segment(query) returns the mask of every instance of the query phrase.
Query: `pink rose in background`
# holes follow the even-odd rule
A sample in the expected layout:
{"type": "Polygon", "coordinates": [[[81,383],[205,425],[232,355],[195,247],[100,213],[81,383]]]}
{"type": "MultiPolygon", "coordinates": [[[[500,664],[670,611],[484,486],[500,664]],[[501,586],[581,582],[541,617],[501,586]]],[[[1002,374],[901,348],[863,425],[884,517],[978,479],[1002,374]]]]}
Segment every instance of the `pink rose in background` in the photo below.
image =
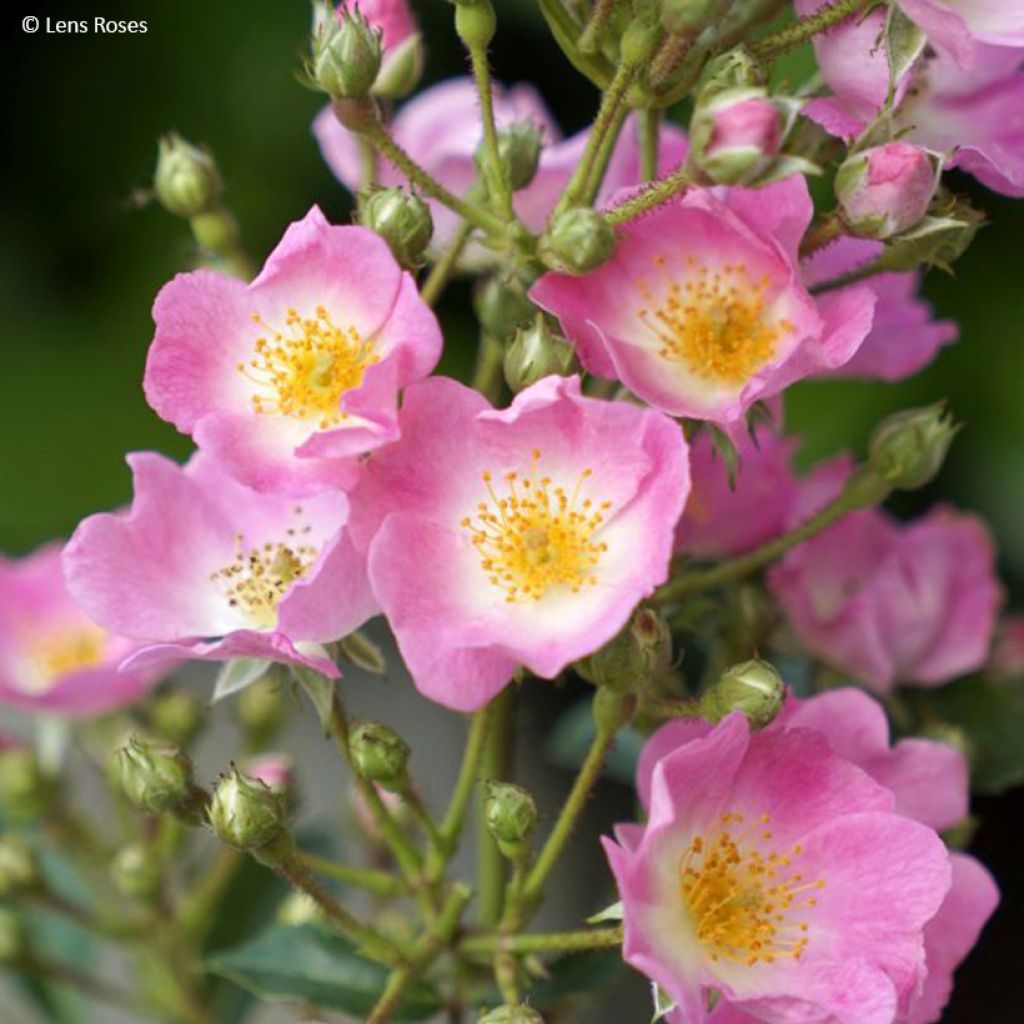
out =
{"type": "Polygon", "coordinates": [[[599,376],[619,380],[640,398],[665,412],[728,424],[738,421],[755,401],[775,395],[798,379],[836,369],[850,360],[870,330],[874,298],[869,288],[857,287],[824,296],[816,304],[799,279],[796,252],[813,213],[805,179],[798,175],[756,190],[733,188],[722,194],[697,188],[618,229],[618,244],[613,259],[585,277],[546,273],[530,292],[532,300],[559,319],[586,369],[599,376]]]}
{"type": "MultiPolygon", "coordinates": [[[[473,186],[477,173],[474,157],[481,140],[478,93],[472,78],[450,79],[423,91],[398,111],[390,128],[395,139],[425,169],[456,195],[463,195],[473,186]]],[[[518,85],[504,89],[496,88],[494,99],[495,120],[500,128],[522,121],[530,122],[541,131],[544,144],[536,176],[529,186],[515,194],[516,212],[530,229],[540,231],[583,154],[587,139],[586,131],[565,141],[539,93],[530,85],[518,85]]],[[[358,139],[338,123],[329,107],[324,109],[314,121],[313,129],[323,155],[334,174],[353,194],[360,189],[362,174],[358,139]]],[[[626,124],[611,159],[599,201],[619,188],[638,184],[641,180],[635,121],[631,118],[626,124]]],[[[686,154],[685,135],[668,124],[662,133],[661,168],[664,173],[680,165],[686,154]]],[[[458,224],[458,215],[429,198],[435,226],[434,245],[441,248],[450,240],[458,224]]],[[[389,163],[382,160],[378,175],[379,184],[387,186],[407,185],[406,178],[389,163]]]]}
{"type": "Polygon", "coordinates": [[[877,509],[851,512],[827,530],[796,548],[768,572],[769,585],[803,644],[822,659],[882,693],[899,683],[938,685],[982,666],[987,656],[1003,594],[995,576],[995,553],[987,529],[978,518],[940,507],[921,519],[903,525],[877,509]]]}
{"type": "MultiPolygon", "coordinates": [[[[824,737],[836,755],[863,770],[893,795],[895,812],[939,831],[961,822],[968,813],[968,770],[963,754],[943,743],[914,738],[890,745],[888,722],[881,707],[869,696],[855,689],[838,689],[803,701],[789,696],[781,712],[766,732],[797,729],[815,731],[824,737]]],[[[952,852],[952,886],[935,916],[924,927],[925,965],[927,972],[922,988],[903,1003],[896,1019],[899,1024],[931,1024],[938,1019],[951,991],[953,973],[976,942],[983,926],[998,904],[998,889],[986,869],[970,855],[952,852]]],[[[707,722],[677,720],[662,727],[645,745],[638,767],[637,785],[644,807],[650,807],[655,769],[663,759],[712,731],[707,722]]],[[[715,1024],[755,1024],[765,1018],[750,1015],[731,1003],[720,1003],[708,1019],[715,1024]]],[[[687,1020],[669,1015],[674,1024],[690,1024],[687,1020]]]]}
{"type": "Polygon", "coordinates": [[[520,393],[507,410],[494,410],[480,394],[446,378],[433,378],[408,389],[400,416],[401,441],[374,454],[353,499],[352,533],[359,548],[369,547],[369,578],[418,689],[431,699],[457,710],[474,710],[500,691],[520,665],[547,679],[615,636],[637,604],[667,577],[674,528],[689,489],[686,450],[680,427],[659,414],[624,402],[598,401],[581,396],[578,378],[548,377],[520,393]],[[416,571],[409,571],[409,552],[416,552],[416,571]]]}
{"type": "Polygon", "coordinates": [[[344,12],[358,10],[368,23],[381,31],[382,58],[380,71],[372,92],[388,98],[398,98],[414,87],[420,76],[423,62],[423,41],[416,22],[407,0],[341,0],[335,11],[340,18],[344,12]]]}
{"type": "Polygon", "coordinates": [[[154,305],[156,332],[147,361],[144,385],[148,402],[164,418],[194,438],[199,448],[218,457],[227,471],[252,488],[301,496],[354,483],[359,456],[397,437],[396,410],[400,389],[434,369],[443,343],[437,320],[420,298],[414,280],[397,265],[385,241],[365,228],[331,226],[315,206],[302,221],[292,224],[251,285],[207,269],[179,275],[161,290],[154,305]]]}
{"type": "Polygon", "coordinates": [[[691,490],[676,532],[676,552],[699,558],[720,558],[749,551],[803,521],[839,494],[851,464],[845,456],[822,465],[803,480],[794,473],[793,460],[800,443],[796,436],[786,436],[767,424],[755,427],[753,436],[745,431],[737,433],[736,442],[739,462],[733,487],[709,434],[702,432],[690,445],[691,490]]]}
{"type": "Polygon", "coordinates": [[[69,591],[92,618],[108,627],[145,644],[130,660],[129,666],[158,665],[185,659],[224,661],[236,658],[258,658],[309,666],[333,678],[340,674],[321,646],[351,633],[376,611],[366,580],[363,556],[356,554],[345,527],[348,517],[348,498],[338,491],[297,502],[287,497],[258,493],[233,480],[214,459],[198,452],[184,468],[155,453],[135,453],[128,458],[134,477],[134,500],[128,512],[94,515],[81,523],[65,550],[64,565],[69,591]]]}
{"type": "MultiPolygon", "coordinates": [[[[933,361],[941,348],[957,340],[958,328],[952,321],[932,319],[932,307],[918,295],[921,273],[913,272],[874,275],[866,283],[876,295],[873,323],[869,334],[850,360],[829,375],[837,377],[863,377],[897,381],[917,373],[933,361]]],[[[883,250],[880,242],[843,237],[816,253],[802,263],[802,279],[807,287],[838,277],[874,260],[883,250]]]]}
{"type": "Polygon", "coordinates": [[[923,931],[950,891],[951,869],[948,853],[933,829],[895,813],[893,794],[835,751],[822,733],[810,728],[770,727],[751,736],[745,716],[735,712],[705,735],[693,734],[669,746],[656,763],[645,762],[648,817],[645,825],[623,825],[605,846],[623,899],[626,960],[657,983],[676,1004],[680,1021],[696,1024],[707,1019],[706,991],[711,988],[755,1020],[781,1024],[827,1021],[837,1024],[892,1024],[900,1007],[908,1005],[924,979],[923,931]]]}
{"type": "Polygon", "coordinates": [[[119,665],[138,645],[100,628],[78,608],[65,588],[61,564],[61,544],[50,544],[21,559],[0,558],[0,703],[29,711],[68,716],[100,714],[138,700],[161,678],[157,672],[138,669],[120,674],[119,665]]]}
{"type": "Polygon", "coordinates": [[[242,772],[247,776],[261,781],[270,789],[277,793],[284,794],[292,790],[295,782],[294,761],[288,754],[270,753],[247,759],[242,765],[242,772]]]}

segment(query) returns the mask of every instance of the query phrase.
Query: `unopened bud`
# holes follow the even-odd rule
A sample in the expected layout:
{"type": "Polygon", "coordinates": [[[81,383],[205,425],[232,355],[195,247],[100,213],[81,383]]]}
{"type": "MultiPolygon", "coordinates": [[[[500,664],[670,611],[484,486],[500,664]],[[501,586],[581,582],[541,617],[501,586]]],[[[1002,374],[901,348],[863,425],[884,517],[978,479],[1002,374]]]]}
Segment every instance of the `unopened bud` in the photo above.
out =
{"type": "Polygon", "coordinates": [[[381,31],[370,24],[356,6],[319,19],[312,38],[312,53],[306,67],[307,74],[313,85],[335,99],[359,99],[367,96],[373,87],[381,68],[382,58],[381,31]]]}
{"type": "Polygon", "coordinates": [[[938,178],[936,160],[924,150],[904,142],[892,142],[865,150],[850,157],[840,166],[835,179],[835,192],[844,222],[852,233],[860,237],[884,239],[905,231],[917,224],[925,216],[935,191],[938,178]]]}
{"type": "Polygon", "coordinates": [[[0,898],[7,898],[33,890],[38,886],[40,879],[37,857],[33,849],[21,836],[14,834],[7,834],[0,837],[0,898]]]}
{"type": "Polygon", "coordinates": [[[758,62],[746,48],[738,46],[709,60],[701,71],[698,86],[698,94],[707,101],[717,92],[739,88],[753,88],[764,84],[763,73],[758,62]]]}
{"type": "Polygon", "coordinates": [[[517,858],[526,850],[538,817],[537,807],[531,794],[517,785],[503,782],[490,782],[486,784],[485,817],[487,828],[504,855],[510,858],[517,858]]]}
{"type": "Polygon", "coordinates": [[[364,722],[353,727],[348,738],[353,766],[360,776],[391,792],[400,792],[406,789],[408,782],[407,768],[410,755],[409,745],[389,727],[377,722],[364,722]]]}
{"type": "Polygon", "coordinates": [[[227,775],[222,777],[215,790],[208,808],[208,817],[217,836],[226,844],[244,850],[254,850],[268,845],[284,831],[285,810],[282,798],[261,781],[243,775],[233,766],[227,775]]]}
{"type": "MultiPolygon", "coordinates": [[[[537,172],[541,149],[541,132],[531,121],[520,121],[498,130],[498,146],[499,158],[507,176],[508,183],[513,191],[518,191],[530,184],[537,172]]],[[[478,170],[482,172],[482,163],[486,159],[484,147],[482,143],[476,152],[475,159],[478,170]]]]}
{"type": "Polygon", "coordinates": [[[141,809],[154,814],[177,811],[188,803],[194,792],[192,761],[176,746],[159,740],[144,740],[135,736],[117,753],[122,788],[129,801],[141,809]]]}
{"type": "Polygon", "coordinates": [[[573,348],[552,330],[543,314],[538,314],[532,323],[520,328],[506,351],[503,365],[505,378],[513,393],[517,393],[544,378],[553,375],[565,376],[574,372],[576,361],[573,348]]]}
{"type": "Polygon", "coordinates": [[[717,21],[732,4],[732,0],[661,0],[661,23],[665,30],[671,34],[694,35],[717,21]]]}
{"type": "Polygon", "coordinates": [[[468,49],[486,49],[492,41],[496,31],[496,16],[491,0],[456,0],[455,23],[457,34],[468,49]]]}
{"type": "Polygon", "coordinates": [[[780,111],[762,88],[736,88],[716,92],[708,99],[698,102],[691,123],[691,156],[695,164],[714,182],[732,185],[748,183],[764,172],[779,153],[782,141],[782,119],[780,111]]]}
{"type": "Polygon", "coordinates": [[[56,781],[42,770],[35,752],[27,747],[12,747],[0,752],[0,802],[10,821],[23,822],[37,820],[52,806],[56,791],[56,781]]]}
{"type": "Polygon", "coordinates": [[[584,275],[595,270],[610,259],[614,252],[616,239],[614,230],[599,212],[578,206],[559,215],[541,239],[538,254],[545,266],[558,272],[575,275],[584,275]]]}
{"type": "Polygon", "coordinates": [[[891,487],[907,490],[917,489],[929,483],[938,473],[944,462],[953,438],[959,429],[948,414],[943,402],[921,408],[903,411],[891,415],[881,422],[872,434],[869,444],[869,466],[891,487]]]}
{"type": "Polygon", "coordinates": [[[514,1006],[504,1005],[489,1012],[480,1018],[478,1024],[544,1024],[544,1019],[536,1010],[529,1006],[523,1005],[514,1006]]]}
{"type": "Polygon", "coordinates": [[[13,911],[0,906],[0,964],[8,964],[15,963],[24,955],[26,948],[26,938],[24,928],[19,917],[13,911]]]}
{"type": "Polygon", "coordinates": [[[144,843],[132,843],[119,849],[114,856],[110,866],[110,877],[118,892],[129,899],[150,900],[159,892],[162,879],[162,873],[160,861],[150,846],[144,843]]]}
{"type": "Polygon", "coordinates": [[[172,689],[156,695],[150,702],[148,708],[150,728],[156,736],[182,747],[188,745],[198,733],[203,721],[203,706],[196,697],[182,689],[172,689]]]}
{"type": "Polygon", "coordinates": [[[785,696],[785,685],[780,675],[772,665],[762,660],[756,659],[735,665],[726,671],[704,696],[701,707],[702,715],[712,722],[718,722],[734,711],[741,711],[746,715],[752,728],[759,729],[769,724],[781,709],[785,696]]]}
{"type": "Polygon", "coordinates": [[[359,196],[359,222],[374,231],[386,241],[397,262],[404,268],[411,270],[421,267],[425,261],[425,254],[433,234],[433,220],[429,206],[418,196],[402,187],[374,189],[359,196]]]}
{"type": "Polygon", "coordinates": [[[579,664],[580,673],[595,685],[621,693],[637,692],[645,683],[657,677],[667,669],[671,659],[672,646],[670,630],[662,615],[652,608],[641,607],[635,611],[627,624],[609,643],[579,664]]]}
{"type": "Polygon", "coordinates": [[[157,165],[154,180],[154,194],[163,207],[174,215],[189,218],[195,217],[216,207],[223,187],[222,179],[213,157],[207,150],[194,146],[174,132],[159,139],[157,165]]]}
{"type": "Polygon", "coordinates": [[[497,339],[502,340],[511,337],[514,331],[527,320],[535,316],[537,309],[528,298],[522,285],[517,279],[506,280],[503,276],[495,276],[485,280],[476,290],[474,298],[475,311],[485,332],[497,339]]]}

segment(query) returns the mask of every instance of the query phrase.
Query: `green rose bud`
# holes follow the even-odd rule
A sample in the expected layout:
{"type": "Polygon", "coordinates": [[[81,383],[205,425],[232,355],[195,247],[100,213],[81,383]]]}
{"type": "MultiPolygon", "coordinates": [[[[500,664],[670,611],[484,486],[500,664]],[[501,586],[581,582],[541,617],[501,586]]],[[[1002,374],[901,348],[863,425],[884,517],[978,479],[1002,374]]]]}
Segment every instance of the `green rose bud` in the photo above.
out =
{"type": "Polygon", "coordinates": [[[737,47],[708,61],[701,72],[698,87],[698,94],[706,100],[719,91],[740,88],[758,87],[764,84],[762,72],[758,63],[748,51],[742,47],[737,47]]]}
{"type": "Polygon", "coordinates": [[[424,63],[424,47],[421,34],[417,32],[396,46],[389,48],[386,59],[382,63],[382,67],[373,87],[373,94],[383,99],[394,100],[400,99],[411,93],[421,79],[424,63]]]}
{"type": "Polygon", "coordinates": [[[0,964],[9,964],[17,962],[24,954],[26,949],[26,937],[20,918],[13,912],[4,907],[0,907],[0,964]]]}
{"type": "Polygon", "coordinates": [[[34,751],[27,747],[14,747],[0,753],[0,801],[10,820],[17,822],[33,821],[43,816],[52,805],[56,792],[55,780],[43,772],[34,751]]]}
{"type": "Polygon", "coordinates": [[[353,727],[348,735],[353,766],[363,778],[390,792],[403,792],[408,786],[408,762],[411,752],[408,744],[390,728],[380,723],[364,722],[353,727]]]}
{"type": "Polygon", "coordinates": [[[159,892],[162,879],[162,869],[158,857],[154,856],[154,852],[145,843],[133,843],[121,848],[114,856],[110,866],[110,876],[116,890],[129,899],[150,900],[159,892]]]}
{"type": "Polygon", "coordinates": [[[478,1024],[544,1024],[544,1019],[538,1012],[531,1007],[523,1005],[515,1006],[504,1005],[493,1010],[480,1018],[478,1024]]]}
{"type": "Polygon", "coordinates": [[[306,66],[307,75],[314,86],[337,100],[361,99],[369,95],[380,71],[382,59],[381,35],[354,6],[345,8],[340,17],[333,13],[319,18],[313,34],[311,57],[306,66]]]}
{"type": "Polygon", "coordinates": [[[701,708],[703,714],[711,723],[720,721],[733,711],[742,711],[748,718],[752,728],[759,729],[769,724],[781,709],[785,695],[785,684],[776,669],[770,663],[755,659],[734,666],[727,670],[704,696],[701,708]]]}
{"type": "Polygon", "coordinates": [[[654,609],[641,607],[635,611],[626,626],[605,646],[577,665],[579,673],[595,685],[620,693],[637,692],[645,683],[666,672],[671,659],[672,647],[670,630],[662,615],[654,609]]]}
{"type": "Polygon", "coordinates": [[[609,260],[614,252],[616,239],[614,230],[600,213],[588,208],[578,207],[560,214],[540,241],[538,255],[545,266],[558,272],[576,275],[584,275],[596,269],[609,260]]]}
{"type": "Polygon", "coordinates": [[[195,217],[216,207],[223,188],[222,178],[213,157],[207,150],[194,146],[173,132],[159,140],[157,165],[154,180],[154,194],[163,207],[174,215],[189,218],[195,217]]]}
{"type": "Polygon", "coordinates": [[[224,843],[242,850],[256,850],[271,843],[284,831],[285,811],[283,799],[263,782],[243,775],[233,766],[217,785],[207,811],[213,830],[224,843]]]}
{"type": "Polygon", "coordinates": [[[20,835],[8,834],[0,837],[0,898],[7,898],[33,890],[39,884],[40,878],[37,858],[33,849],[20,835]]]}
{"type": "Polygon", "coordinates": [[[538,815],[536,804],[530,793],[517,785],[501,782],[490,782],[486,784],[485,817],[487,828],[504,855],[510,858],[517,858],[527,849],[538,815]]]}
{"type": "Polygon", "coordinates": [[[177,811],[185,807],[194,794],[193,769],[190,759],[175,745],[158,740],[150,740],[134,737],[117,754],[123,791],[129,800],[139,808],[153,814],[177,811]]]}
{"type": "Polygon", "coordinates": [[[506,380],[511,390],[516,393],[550,375],[566,376],[575,371],[576,363],[574,350],[565,340],[554,332],[543,315],[538,314],[533,323],[520,328],[506,351],[503,366],[506,380]]]}
{"type": "Polygon", "coordinates": [[[872,434],[869,444],[869,466],[891,487],[907,490],[918,489],[931,481],[941,469],[952,441],[959,428],[948,415],[944,403],[940,402],[926,407],[898,412],[884,419],[872,434]]]}
{"type": "MultiPolygon", "coordinates": [[[[539,129],[529,121],[520,121],[501,129],[498,133],[498,143],[499,157],[508,179],[509,185],[513,191],[521,190],[531,183],[537,171],[541,149],[541,134],[539,129]]],[[[482,143],[475,153],[475,162],[481,174],[485,151],[482,143]]]]}
{"type": "Polygon", "coordinates": [[[502,276],[495,276],[487,279],[477,288],[474,298],[475,311],[485,332],[500,340],[508,339],[519,326],[536,315],[537,309],[527,297],[523,283],[515,278],[507,280],[502,276]]]}
{"type": "Polygon", "coordinates": [[[181,688],[161,692],[149,702],[148,709],[150,728],[160,738],[179,746],[186,746],[197,736],[203,721],[203,705],[196,697],[181,688]]]}
{"type": "Polygon", "coordinates": [[[386,241],[397,262],[405,269],[415,270],[425,263],[425,255],[433,234],[433,221],[429,206],[418,196],[404,189],[395,187],[375,189],[359,195],[359,222],[374,231],[386,241]]]}
{"type": "Polygon", "coordinates": [[[455,24],[457,33],[467,49],[486,49],[492,41],[496,31],[496,17],[491,0],[456,0],[455,24]]]}

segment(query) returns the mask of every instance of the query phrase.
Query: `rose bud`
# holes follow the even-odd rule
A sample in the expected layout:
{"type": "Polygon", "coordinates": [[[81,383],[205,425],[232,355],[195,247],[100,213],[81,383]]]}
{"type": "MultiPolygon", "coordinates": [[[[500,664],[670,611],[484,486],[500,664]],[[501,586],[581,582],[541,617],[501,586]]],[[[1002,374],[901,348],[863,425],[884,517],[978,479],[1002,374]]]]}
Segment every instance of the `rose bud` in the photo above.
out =
{"type": "Polygon", "coordinates": [[[736,88],[723,90],[697,105],[691,123],[692,161],[714,182],[733,185],[747,183],[765,171],[777,155],[782,144],[782,118],[778,107],[760,88],[736,88]]]}
{"type": "Polygon", "coordinates": [[[703,698],[701,708],[703,716],[713,722],[719,722],[731,712],[738,710],[746,715],[753,729],[761,728],[769,724],[781,709],[785,695],[785,686],[777,670],[770,663],[757,659],[735,665],[724,672],[703,698]]]}
{"type": "Polygon", "coordinates": [[[615,248],[615,232],[600,213],[591,209],[581,207],[568,210],[555,218],[549,230],[541,239],[538,253],[543,264],[551,270],[572,275],[585,275],[601,266],[612,256],[615,248]]]}

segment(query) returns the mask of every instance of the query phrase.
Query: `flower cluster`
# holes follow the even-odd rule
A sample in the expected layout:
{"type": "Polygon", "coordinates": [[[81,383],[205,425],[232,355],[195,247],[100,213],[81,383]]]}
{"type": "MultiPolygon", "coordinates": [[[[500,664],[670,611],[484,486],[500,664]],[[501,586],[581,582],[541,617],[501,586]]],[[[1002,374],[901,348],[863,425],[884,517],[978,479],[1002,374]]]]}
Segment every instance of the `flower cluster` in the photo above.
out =
{"type": "MultiPolygon", "coordinates": [[[[276,870],[369,959],[393,971],[367,1021],[385,1024],[407,1000],[441,1000],[429,980],[447,950],[467,984],[492,967],[505,1007],[484,1020],[533,1021],[530,954],[611,945],[654,983],[659,1014],[678,1024],[928,1024],[939,1019],[960,964],[999,900],[994,880],[962,851],[975,735],[933,695],[1021,677],[1020,621],[1004,620],[993,541],[980,518],[942,505],[905,522],[879,507],[894,490],[916,490],[936,478],[956,429],[941,405],[901,412],[878,426],[862,462],[841,451],[805,471],[783,411],[793,386],[820,377],[902,382],[932,363],[958,334],[918,293],[926,269],[951,263],[969,246],[980,216],[955,194],[958,167],[1005,195],[1024,195],[1024,18],[1017,2],[797,3],[794,23],[766,35],[758,4],[609,1],[541,4],[565,53],[603,92],[594,124],[566,140],[534,87],[493,83],[487,53],[497,25],[490,0],[454,0],[454,22],[473,71],[409,97],[425,65],[424,38],[405,0],[318,3],[306,76],[329,100],[312,125],[327,165],[356,200],[356,224],[331,224],[317,206],[287,228],[258,271],[249,265],[212,156],[175,137],[163,141],[154,196],[192,226],[203,264],[160,288],[142,388],[152,409],[196,445],[184,465],[152,451],[129,454],[134,494],[128,507],[87,517],[67,542],[0,565],[0,702],[46,714],[95,716],[131,706],[147,733],[129,740],[110,770],[124,796],[146,814],[209,826],[224,843],[276,870]],[[548,936],[523,934],[616,737],[628,724],[647,737],[636,774],[644,822],[621,825],[605,847],[621,900],[621,926],[548,936]],[[436,821],[411,778],[411,745],[382,722],[348,722],[340,662],[382,673],[387,658],[360,629],[381,615],[417,691],[432,702],[473,716],[464,762],[446,814],[436,821]],[[292,682],[307,692],[352,772],[359,830],[389,872],[333,862],[299,849],[286,821],[297,796],[293,757],[267,748],[289,711],[281,690],[292,682]],[[543,843],[534,797],[508,778],[509,691],[538,679],[592,692],[592,742],[568,801],[543,843]],[[188,661],[223,662],[215,697],[235,695],[247,755],[207,792],[186,754],[202,714],[181,694],[147,692],[188,661]],[[461,926],[469,890],[449,878],[475,780],[482,788],[481,928],[461,926]],[[455,275],[473,276],[481,342],[471,385],[437,372],[458,364],[458,334],[439,301],[455,275]],[[317,871],[418,911],[398,928],[363,922],[312,877],[317,871]],[[768,84],[775,56],[813,38],[821,78],[792,96],[768,84]],[[688,132],[667,119],[684,97],[693,100],[688,132]],[[833,194],[816,202],[808,178],[824,169],[833,194]],[[897,743],[877,694],[892,702],[897,743]]],[[[113,859],[118,891],[165,914],[164,863],[149,823],[113,859]]],[[[28,817],[67,812],[45,771],[0,750],[0,794],[28,817]]],[[[217,866],[180,906],[183,950],[202,940],[223,881],[217,866]]],[[[198,965],[186,965],[180,1020],[207,1020],[191,1006],[198,965]]],[[[0,890],[29,875],[7,869],[0,849],[0,890]]]]}

